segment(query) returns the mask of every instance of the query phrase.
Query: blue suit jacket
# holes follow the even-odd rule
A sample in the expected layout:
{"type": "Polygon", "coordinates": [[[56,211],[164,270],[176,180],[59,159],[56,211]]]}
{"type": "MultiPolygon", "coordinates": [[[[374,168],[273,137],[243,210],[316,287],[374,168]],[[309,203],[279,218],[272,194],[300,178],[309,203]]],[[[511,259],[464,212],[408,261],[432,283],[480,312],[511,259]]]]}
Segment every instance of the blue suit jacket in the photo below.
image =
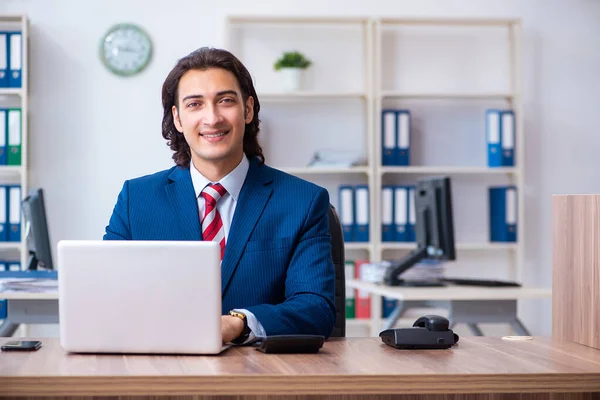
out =
{"type": "MultiPolygon", "coordinates": [[[[223,314],[234,308],[247,309],[257,317],[268,335],[287,334],[316,334],[330,337],[335,319],[334,290],[335,273],[331,255],[331,240],[328,230],[329,195],[327,191],[313,184],[264,165],[260,165],[256,159],[251,159],[247,176],[239,196],[229,232],[222,267],[222,308],[223,314]]],[[[104,240],[202,240],[199,214],[189,168],[175,167],[168,170],[126,181],[123,186],[104,236],[104,240]]]]}

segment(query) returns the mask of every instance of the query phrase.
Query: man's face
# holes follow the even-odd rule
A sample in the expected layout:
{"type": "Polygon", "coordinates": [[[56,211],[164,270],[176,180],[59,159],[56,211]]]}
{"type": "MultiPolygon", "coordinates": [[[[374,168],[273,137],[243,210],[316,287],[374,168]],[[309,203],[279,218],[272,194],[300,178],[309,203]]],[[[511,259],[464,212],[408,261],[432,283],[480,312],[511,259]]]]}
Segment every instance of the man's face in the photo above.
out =
{"type": "Polygon", "coordinates": [[[183,134],[191,150],[191,155],[195,167],[201,170],[207,167],[215,167],[229,171],[239,164],[243,155],[243,140],[245,125],[251,122],[253,115],[253,98],[249,97],[245,105],[237,79],[231,72],[216,67],[204,70],[189,70],[181,77],[178,88],[177,106],[172,108],[173,117],[176,129],[183,134]]]}

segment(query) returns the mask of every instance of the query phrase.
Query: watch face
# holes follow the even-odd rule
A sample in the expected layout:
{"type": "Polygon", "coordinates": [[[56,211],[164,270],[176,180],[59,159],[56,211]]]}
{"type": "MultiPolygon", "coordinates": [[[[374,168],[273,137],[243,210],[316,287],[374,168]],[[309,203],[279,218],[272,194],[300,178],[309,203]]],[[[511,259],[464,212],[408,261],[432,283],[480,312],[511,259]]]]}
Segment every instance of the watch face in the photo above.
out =
{"type": "Polygon", "coordinates": [[[131,24],[120,24],[112,27],[104,36],[101,42],[100,56],[105,66],[114,73],[121,76],[129,76],[138,73],[144,69],[150,61],[152,50],[152,45],[149,36],[140,28],[131,24]]]}

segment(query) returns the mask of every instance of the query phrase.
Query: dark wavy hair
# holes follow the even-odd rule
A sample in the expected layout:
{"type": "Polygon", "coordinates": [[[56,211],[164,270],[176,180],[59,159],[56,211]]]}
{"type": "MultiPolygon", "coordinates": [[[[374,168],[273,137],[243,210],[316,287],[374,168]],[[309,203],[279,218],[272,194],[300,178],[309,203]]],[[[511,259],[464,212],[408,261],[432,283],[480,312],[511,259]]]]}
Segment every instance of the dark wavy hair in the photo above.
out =
{"type": "Polygon", "coordinates": [[[162,86],[162,100],[164,111],[162,123],[162,135],[166,140],[171,149],[175,152],[172,157],[178,166],[189,167],[191,158],[190,148],[185,139],[184,135],[177,131],[173,121],[172,108],[175,104],[178,108],[178,85],[182,76],[189,70],[205,70],[211,68],[220,68],[231,72],[236,78],[241,89],[244,106],[250,95],[254,98],[254,115],[252,121],[245,126],[243,141],[243,150],[248,158],[257,157],[263,164],[265,160],[262,149],[258,142],[259,126],[260,122],[259,117],[260,106],[250,73],[238,58],[226,50],[204,47],[191,53],[178,61],[167,77],[162,86]]]}

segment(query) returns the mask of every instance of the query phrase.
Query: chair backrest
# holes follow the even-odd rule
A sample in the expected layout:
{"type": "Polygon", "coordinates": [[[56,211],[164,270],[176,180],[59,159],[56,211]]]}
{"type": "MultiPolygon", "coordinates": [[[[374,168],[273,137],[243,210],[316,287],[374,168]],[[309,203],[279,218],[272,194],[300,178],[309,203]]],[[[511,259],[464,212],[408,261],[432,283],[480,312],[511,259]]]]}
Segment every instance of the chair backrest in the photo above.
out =
{"type": "Polygon", "coordinates": [[[334,206],[330,205],[328,213],[329,232],[331,236],[332,254],[332,258],[335,270],[335,295],[336,317],[334,328],[330,337],[345,337],[346,327],[345,300],[346,300],[345,285],[345,249],[343,236],[343,232],[340,220],[334,206]]]}

